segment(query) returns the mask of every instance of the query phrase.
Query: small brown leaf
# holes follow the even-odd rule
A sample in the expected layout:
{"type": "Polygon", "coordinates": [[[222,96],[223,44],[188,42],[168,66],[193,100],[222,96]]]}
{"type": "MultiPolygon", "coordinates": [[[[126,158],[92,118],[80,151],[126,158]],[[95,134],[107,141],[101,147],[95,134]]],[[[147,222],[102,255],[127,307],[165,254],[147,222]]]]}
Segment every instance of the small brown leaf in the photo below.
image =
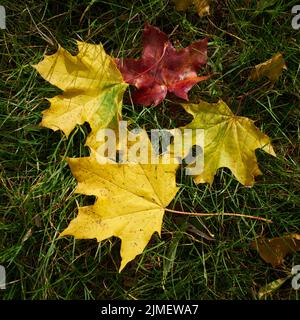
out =
{"type": "Polygon", "coordinates": [[[293,253],[300,250],[300,234],[292,234],[281,237],[277,237],[272,239],[259,238],[251,243],[251,248],[256,249],[259,253],[262,259],[266,262],[272,264],[273,267],[277,266],[283,263],[284,257],[288,254],[293,253]]]}
{"type": "Polygon", "coordinates": [[[191,0],[174,0],[175,7],[177,11],[186,11],[191,4],[192,6],[193,1],[191,0]]]}
{"type": "Polygon", "coordinates": [[[253,81],[255,81],[265,77],[269,78],[270,81],[274,82],[278,80],[281,74],[284,69],[287,69],[286,65],[281,53],[277,53],[270,59],[262,63],[255,66],[255,67],[250,74],[249,79],[253,81]]]}
{"type": "Polygon", "coordinates": [[[194,0],[193,2],[197,12],[200,17],[211,14],[210,13],[210,9],[209,2],[208,0],[194,0]]]}
{"type": "Polygon", "coordinates": [[[194,5],[197,12],[200,17],[211,14],[210,13],[209,11],[210,9],[209,3],[210,1],[208,0],[174,0],[176,10],[179,11],[185,11],[187,10],[189,6],[194,5]]]}

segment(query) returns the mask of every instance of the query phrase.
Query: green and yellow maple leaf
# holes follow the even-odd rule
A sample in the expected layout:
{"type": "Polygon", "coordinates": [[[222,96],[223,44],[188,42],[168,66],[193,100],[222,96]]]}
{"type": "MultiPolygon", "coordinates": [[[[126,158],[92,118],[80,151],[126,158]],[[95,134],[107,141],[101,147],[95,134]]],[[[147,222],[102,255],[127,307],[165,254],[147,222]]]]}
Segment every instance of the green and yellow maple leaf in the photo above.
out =
{"type": "Polygon", "coordinates": [[[61,236],[70,235],[80,239],[87,239],[96,238],[99,242],[112,236],[120,237],[121,241],[121,254],[122,260],[120,271],[124,268],[126,264],[143,251],[154,232],[160,233],[165,207],[172,201],[178,190],[175,179],[175,173],[178,166],[173,164],[140,164],[134,163],[118,164],[114,163],[99,164],[95,157],[85,157],[83,158],[69,158],[68,162],[72,172],[78,182],[77,193],[88,195],[95,195],[97,199],[94,205],[79,208],[79,214],[62,233],[61,236]]]}
{"type": "Polygon", "coordinates": [[[98,129],[110,127],[116,128],[118,120],[121,114],[123,94],[127,86],[112,57],[106,54],[101,44],[97,45],[77,41],[78,49],[78,54],[74,56],[60,46],[54,55],[46,55],[42,61],[33,66],[40,74],[43,78],[63,91],[63,94],[48,99],[51,107],[43,112],[43,118],[40,125],[55,130],[62,130],[67,137],[76,126],[88,122],[92,129],[90,139],[94,139],[98,129]]]}
{"type": "Polygon", "coordinates": [[[268,136],[263,133],[254,125],[254,121],[248,118],[234,115],[230,109],[224,101],[211,104],[202,100],[199,104],[182,104],[186,111],[194,117],[193,121],[183,128],[196,129],[204,129],[204,168],[201,174],[194,177],[195,183],[212,183],[215,174],[218,168],[225,167],[229,168],[239,182],[246,186],[252,186],[254,183],[254,177],[261,174],[256,160],[255,150],[259,148],[272,155],[276,156],[268,136]]]}

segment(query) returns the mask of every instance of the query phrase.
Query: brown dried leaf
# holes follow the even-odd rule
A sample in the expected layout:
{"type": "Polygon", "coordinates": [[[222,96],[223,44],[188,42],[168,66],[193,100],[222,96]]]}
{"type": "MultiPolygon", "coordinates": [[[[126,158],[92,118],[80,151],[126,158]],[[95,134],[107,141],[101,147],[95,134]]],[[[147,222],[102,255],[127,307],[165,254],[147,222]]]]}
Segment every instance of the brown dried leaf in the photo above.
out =
{"type": "Polygon", "coordinates": [[[284,257],[288,254],[293,253],[300,250],[300,234],[292,234],[281,237],[277,237],[272,239],[260,238],[250,244],[252,248],[257,250],[264,261],[268,263],[272,264],[273,267],[277,266],[283,263],[284,257]]]}
{"type": "Polygon", "coordinates": [[[176,10],[179,11],[185,11],[187,10],[189,6],[194,5],[197,12],[200,17],[211,14],[210,13],[210,9],[209,0],[174,0],[176,10]]]}
{"type": "Polygon", "coordinates": [[[249,79],[253,81],[255,81],[265,77],[269,78],[270,81],[274,82],[278,80],[281,74],[284,69],[287,69],[286,65],[281,53],[277,53],[270,59],[262,63],[255,66],[255,67],[250,74],[249,79]]]}

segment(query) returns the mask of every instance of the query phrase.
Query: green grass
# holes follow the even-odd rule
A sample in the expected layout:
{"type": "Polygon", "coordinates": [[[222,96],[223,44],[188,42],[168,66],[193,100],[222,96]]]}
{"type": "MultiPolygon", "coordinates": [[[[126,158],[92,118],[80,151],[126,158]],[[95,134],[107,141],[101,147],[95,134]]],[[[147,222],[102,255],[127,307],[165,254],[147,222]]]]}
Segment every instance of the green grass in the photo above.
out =
{"type": "MultiPolygon", "coordinates": [[[[284,264],[275,268],[261,260],[257,252],[250,249],[250,242],[259,236],[271,237],[300,232],[300,157],[299,138],[300,32],[291,28],[291,7],[300,1],[245,1],[231,0],[213,2],[210,18],[199,18],[192,7],[187,13],[177,13],[170,1],[157,0],[131,1],[28,1],[6,0],[1,3],[7,10],[7,30],[0,30],[0,101],[1,153],[0,263],[6,267],[8,284],[6,290],[0,290],[0,297],[5,299],[257,299],[257,291],[269,282],[288,275],[293,265],[300,264],[300,253],[287,257],[284,264]],[[181,190],[169,207],[185,211],[208,212],[238,212],[254,215],[265,214],[275,222],[268,224],[243,218],[227,217],[211,217],[207,218],[187,217],[165,213],[161,239],[155,234],[144,252],[126,267],[122,273],[118,273],[120,240],[113,238],[98,244],[95,240],[75,240],[71,237],[58,239],[59,234],[77,214],[77,206],[92,203],[94,199],[72,193],[76,184],[64,159],[89,154],[84,145],[89,126],[77,127],[67,140],[61,133],[38,127],[42,111],[49,106],[43,98],[55,95],[58,91],[39,76],[31,66],[41,60],[44,52],[54,53],[57,42],[75,53],[76,49],[74,38],[95,43],[102,42],[107,52],[115,56],[140,56],[142,28],[146,20],[171,35],[171,40],[183,46],[206,36],[210,37],[208,70],[215,75],[191,90],[190,97],[193,102],[200,98],[214,101],[221,98],[242,115],[256,120],[256,125],[271,137],[278,157],[274,158],[260,151],[256,152],[263,175],[258,177],[255,186],[249,189],[238,183],[227,169],[219,170],[212,186],[194,184],[191,178],[179,171],[177,180],[181,190]],[[255,83],[246,81],[251,67],[270,58],[275,52],[283,52],[288,68],[273,87],[265,79],[255,83]],[[205,240],[200,233],[215,235],[215,241],[205,240]]],[[[125,97],[124,117],[141,126],[145,125],[147,129],[160,127],[169,128],[187,123],[190,118],[177,106],[167,100],[156,108],[132,107],[128,92],[125,97]]],[[[290,279],[267,299],[299,299],[299,293],[291,288],[290,279]]]]}

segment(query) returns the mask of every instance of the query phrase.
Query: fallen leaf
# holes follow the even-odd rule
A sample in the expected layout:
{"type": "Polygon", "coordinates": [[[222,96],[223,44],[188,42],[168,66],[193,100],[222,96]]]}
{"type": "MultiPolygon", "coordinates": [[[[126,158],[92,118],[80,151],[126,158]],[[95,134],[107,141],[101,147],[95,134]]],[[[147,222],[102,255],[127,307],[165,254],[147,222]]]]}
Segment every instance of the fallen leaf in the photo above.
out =
{"type": "Polygon", "coordinates": [[[173,1],[175,5],[176,10],[179,11],[185,11],[193,4],[193,0],[173,0],[173,1]]]}
{"type": "Polygon", "coordinates": [[[288,277],[280,278],[271,282],[264,286],[260,288],[259,292],[258,293],[258,299],[260,299],[260,300],[273,293],[283,285],[290,277],[289,275],[288,277]]]}
{"type": "Polygon", "coordinates": [[[256,160],[255,150],[259,148],[274,156],[276,155],[271,145],[269,137],[261,132],[254,124],[254,121],[245,117],[235,116],[225,102],[221,101],[211,104],[201,100],[199,104],[182,104],[186,111],[194,117],[193,121],[183,128],[196,129],[204,129],[204,168],[202,173],[194,177],[195,183],[212,183],[215,175],[218,168],[225,167],[229,168],[239,182],[246,186],[252,186],[254,183],[254,177],[261,174],[256,160]]]}
{"type": "Polygon", "coordinates": [[[166,34],[161,31],[157,28],[146,23],[143,36],[143,50],[142,57],[138,59],[128,58],[120,59],[116,59],[119,68],[126,82],[136,87],[137,89],[132,96],[134,103],[146,106],[159,104],[165,97],[168,91],[173,93],[183,99],[188,100],[188,92],[195,84],[208,78],[208,76],[204,76],[198,77],[197,74],[200,70],[202,65],[206,64],[207,60],[207,39],[194,42],[189,46],[178,51],[173,47],[166,34]]]}
{"type": "Polygon", "coordinates": [[[280,237],[272,238],[274,239],[259,238],[251,243],[251,247],[255,249],[259,252],[260,257],[266,262],[272,264],[273,267],[275,267],[282,264],[286,255],[300,250],[300,234],[291,234],[280,237]]]}
{"type": "Polygon", "coordinates": [[[210,5],[209,6],[210,1],[208,0],[174,0],[176,10],[179,11],[185,11],[187,10],[189,6],[194,5],[197,12],[200,17],[207,15],[209,15],[210,5]]]}
{"type": "Polygon", "coordinates": [[[117,127],[117,121],[121,114],[122,102],[123,93],[127,87],[114,61],[110,56],[106,54],[101,44],[97,45],[77,41],[79,53],[74,56],[60,46],[54,55],[46,55],[42,61],[33,66],[40,74],[43,78],[60,89],[64,91],[63,94],[48,99],[51,105],[50,108],[43,112],[43,118],[40,125],[55,130],[62,130],[67,137],[78,123],[78,125],[88,122],[92,130],[92,134],[96,133],[99,128],[113,127],[117,127]]]}
{"type": "Polygon", "coordinates": [[[265,77],[269,78],[270,81],[274,82],[278,80],[284,69],[287,69],[286,65],[281,53],[278,53],[275,55],[270,59],[260,64],[256,65],[254,69],[251,72],[249,78],[250,80],[255,81],[265,77]]]}
{"type": "Polygon", "coordinates": [[[122,260],[120,271],[124,268],[126,264],[143,251],[154,232],[160,233],[165,208],[175,196],[178,190],[176,186],[175,175],[177,165],[126,163],[128,164],[99,164],[95,158],[89,157],[82,158],[69,158],[68,162],[72,172],[78,182],[77,193],[88,195],[95,195],[97,199],[94,205],[79,208],[78,215],[61,234],[61,236],[70,235],[80,239],[87,239],[96,238],[99,242],[112,236],[120,237],[121,241],[121,254],[122,260]]]}

